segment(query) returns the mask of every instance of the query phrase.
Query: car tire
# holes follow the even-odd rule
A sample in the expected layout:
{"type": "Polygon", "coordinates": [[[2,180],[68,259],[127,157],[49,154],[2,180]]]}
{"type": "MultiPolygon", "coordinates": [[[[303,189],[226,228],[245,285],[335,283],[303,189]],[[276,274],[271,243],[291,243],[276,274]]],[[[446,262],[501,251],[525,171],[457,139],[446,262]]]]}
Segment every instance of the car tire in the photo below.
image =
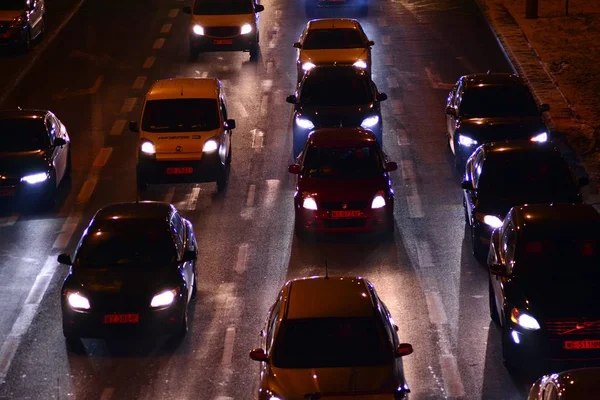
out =
{"type": "Polygon", "coordinates": [[[138,192],[142,192],[148,189],[148,184],[146,180],[138,173],[136,177],[136,184],[138,192]]]}
{"type": "Polygon", "coordinates": [[[487,255],[487,249],[479,242],[478,238],[479,236],[476,230],[472,225],[471,228],[471,235],[472,249],[472,253],[478,261],[482,261],[487,255]]]}
{"type": "Polygon", "coordinates": [[[188,332],[189,328],[188,308],[186,304],[184,311],[182,319],[178,330],[175,335],[176,339],[180,340],[184,338],[188,332]]]}
{"type": "Polygon", "coordinates": [[[489,290],[488,288],[489,294],[489,303],[490,317],[493,322],[495,326],[500,326],[500,321],[498,312],[494,299],[494,294],[491,282],[489,282],[489,290]]]}
{"type": "Polygon", "coordinates": [[[226,161],[225,165],[220,172],[216,182],[217,184],[217,188],[218,192],[220,192],[224,191],[227,187],[229,179],[230,171],[230,162],[228,158],[228,161],[226,161]]]}
{"type": "Polygon", "coordinates": [[[258,59],[259,53],[259,46],[257,42],[256,44],[252,46],[249,52],[250,54],[250,59],[251,61],[255,61],[258,59]]]}

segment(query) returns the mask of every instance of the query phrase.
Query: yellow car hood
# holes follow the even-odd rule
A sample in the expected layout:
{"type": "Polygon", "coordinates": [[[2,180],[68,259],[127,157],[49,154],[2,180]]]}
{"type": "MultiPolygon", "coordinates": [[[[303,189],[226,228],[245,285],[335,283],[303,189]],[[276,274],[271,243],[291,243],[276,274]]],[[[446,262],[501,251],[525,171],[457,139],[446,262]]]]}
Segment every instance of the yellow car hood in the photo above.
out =
{"type": "Polygon", "coordinates": [[[300,62],[303,63],[310,61],[316,65],[323,64],[331,64],[335,62],[342,64],[352,64],[359,59],[367,62],[368,50],[364,48],[356,48],[354,49],[331,49],[309,50],[302,50],[300,53],[300,62]]]}
{"type": "Polygon", "coordinates": [[[234,15],[192,15],[192,25],[197,24],[201,25],[203,27],[217,27],[238,26],[240,27],[245,24],[251,24],[254,22],[254,18],[252,14],[238,14],[234,15]]]}
{"type": "Polygon", "coordinates": [[[377,367],[330,368],[306,369],[284,369],[272,367],[269,382],[270,389],[286,400],[304,400],[306,394],[313,393],[332,394],[327,396],[325,400],[347,400],[349,396],[335,396],[335,394],[347,394],[358,391],[357,396],[351,397],[367,400],[393,400],[394,382],[391,366],[379,366],[377,367]],[[361,391],[364,395],[358,395],[361,391]]]}

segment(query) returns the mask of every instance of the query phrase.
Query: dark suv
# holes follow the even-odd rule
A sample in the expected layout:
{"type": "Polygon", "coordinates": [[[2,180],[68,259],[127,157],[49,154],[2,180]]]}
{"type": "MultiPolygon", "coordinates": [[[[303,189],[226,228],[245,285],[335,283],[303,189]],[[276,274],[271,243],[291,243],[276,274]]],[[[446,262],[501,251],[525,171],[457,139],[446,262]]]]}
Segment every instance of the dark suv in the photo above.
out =
{"type": "Polygon", "coordinates": [[[475,74],[462,76],[448,95],[446,109],[447,134],[449,147],[455,156],[455,167],[463,168],[467,159],[478,146],[484,143],[517,139],[528,139],[532,141],[544,142],[549,139],[547,129],[540,114],[550,109],[546,103],[538,107],[529,89],[520,77],[514,74],[500,73],[490,73],[486,74],[475,74]]]}
{"type": "Polygon", "coordinates": [[[295,159],[303,149],[308,136],[315,128],[334,127],[361,127],[373,132],[380,145],[382,145],[383,126],[380,106],[380,102],[387,99],[387,95],[379,92],[375,84],[364,70],[351,66],[320,66],[308,71],[300,83],[295,95],[287,96],[286,101],[294,105],[293,142],[293,155],[295,159]]]}

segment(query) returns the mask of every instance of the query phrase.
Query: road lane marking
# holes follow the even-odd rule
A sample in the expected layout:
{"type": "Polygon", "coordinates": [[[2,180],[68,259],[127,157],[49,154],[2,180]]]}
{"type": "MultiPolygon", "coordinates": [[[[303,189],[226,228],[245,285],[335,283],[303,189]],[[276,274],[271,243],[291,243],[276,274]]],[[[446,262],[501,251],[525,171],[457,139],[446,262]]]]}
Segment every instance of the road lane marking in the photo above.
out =
{"type": "Polygon", "coordinates": [[[0,227],[6,227],[14,225],[18,219],[20,215],[21,214],[16,213],[9,216],[0,218],[0,227]]]}
{"type": "Polygon", "coordinates": [[[51,35],[47,38],[37,47],[34,55],[30,62],[24,67],[16,77],[11,80],[11,84],[5,88],[0,98],[0,105],[6,101],[6,100],[12,93],[31,69],[35,65],[37,61],[45,51],[53,42],[59,34],[65,27],[85,2],[85,0],[80,0],[67,15],[65,18],[51,35]]]}
{"type": "Polygon", "coordinates": [[[406,146],[410,145],[410,141],[408,137],[407,133],[405,129],[400,128],[399,130],[398,128],[398,145],[402,146],[406,146]]]}
{"type": "Polygon", "coordinates": [[[256,150],[258,152],[260,152],[263,146],[264,137],[264,133],[262,130],[258,129],[253,129],[251,130],[252,136],[252,148],[256,150]]]}
{"type": "Polygon", "coordinates": [[[453,88],[454,88],[454,83],[443,83],[440,78],[438,74],[433,72],[429,67],[425,67],[425,70],[432,87],[435,89],[449,90],[453,88]]]}
{"type": "Polygon", "coordinates": [[[402,101],[398,100],[392,100],[391,104],[394,111],[394,113],[398,115],[403,114],[404,108],[403,110],[403,105],[402,101]]]}
{"type": "Polygon", "coordinates": [[[246,204],[247,207],[252,207],[254,204],[255,199],[255,195],[256,185],[252,184],[251,184],[248,189],[248,192],[246,204]]]}
{"type": "Polygon", "coordinates": [[[262,86],[263,92],[270,92],[273,86],[273,80],[269,79],[266,79],[262,81],[262,86]]]}
{"type": "Polygon", "coordinates": [[[61,230],[57,236],[53,245],[53,249],[64,249],[67,247],[74,232],[79,223],[81,216],[79,213],[72,212],[67,218],[63,224],[61,230]]]}
{"type": "Polygon", "coordinates": [[[268,74],[272,73],[274,64],[273,61],[268,61],[266,64],[266,68],[265,72],[268,74]]]}
{"type": "Polygon", "coordinates": [[[91,197],[96,186],[98,180],[98,176],[90,176],[84,183],[74,203],[79,205],[87,203],[91,197]]]}
{"type": "Polygon", "coordinates": [[[60,93],[53,96],[54,99],[61,100],[66,98],[82,96],[96,94],[99,89],[103,81],[104,75],[100,75],[95,81],[91,88],[76,90],[69,92],[67,88],[60,93]]]}
{"type": "Polygon", "coordinates": [[[261,99],[260,106],[260,115],[261,117],[265,117],[267,115],[269,103],[269,95],[263,95],[261,99]]]}
{"type": "Polygon", "coordinates": [[[119,119],[114,122],[109,134],[113,136],[118,135],[120,135],[124,129],[128,121],[123,119],[119,119]]]}
{"type": "Polygon", "coordinates": [[[142,89],[146,82],[147,78],[146,76],[138,76],[134,82],[132,86],[132,89],[142,89]]]}
{"type": "Polygon", "coordinates": [[[225,345],[221,364],[226,366],[231,365],[233,354],[233,348],[235,337],[235,327],[231,326],[227,328],[225,338],[224,347],[225,345]]]}
{"type": "Polygon", "coordinates": [[[175,187],[169,187],[169,188],[164,198],[164,202],[171,204],[174,196],[175,191],[175,187]]]}
{"type": "Polygon", "coordinates": [[[243,118],[247,118],[249,115],[246,109],[242,103],[238,101],[237,101],[233,103],[235,104],[234,105],[238,110],[239,115],[243,118]]]}
{"type": "Polygon", "coordinates": [[[197,203],[197,202],[201,189],[200,187],[193,187],[190,193],[186,194],[186,199],[178,203],[177,203],[176,207],[181,210],[193,211],[196,209],[197,203]]]}
{"type": "Polygon", "coordinates": [[[383,64],[386,66],[390,66],[394,64],[393,60],[393,56],[391,55],[385,55],[383,59],[383,64]]]}
{"type": "Polygon", "coordinates": [[[147,69],[153,68],[152,67],[156,59],[156,57],[152,56],[148,56],[150,57],[147,57],[142,66],[142,68],[147,69]]]}
{"type": "Polygon", "coordinates": [[[165,39],[163,38],[159,38],[157,39],[156,39],[152,47],[152,49],[157,50],[162,48],[165,42],[165,39]]]}
{"type": "Polygon", "coordinates": [[[54,256],[49,256],[40,272],[37,276],[28,294],[26,302],[22,307],[15,321],[7,338],[0,349],[0,382],[4,381],[7,375],[13,359],[18,349],[21,338],[28,330],[37,312],[39,305],[56,270],[57,263],[54,256]]]}
{"type": "Polygon", "coordinates": [[[449,323],[443,306],[440,294],[437,292],[433,292],[429,291],[425,292],[425,296],[428,309],[428,312],[431,323],[437,325],[449,323]]]}
{"type": "Polygon", "coordinates": [[[430,245],[428,241],[424,240],[417,242],[417,255],[418,263],[420,268],[427,268],[434,267],[433,257],[430,245]]]}
{"type": "Polygon", "coordinates": [[[161,28],[160,33],[164,34],[168,34],[170,31],[172,27],[172,24],[168,23],[165,23],[161,28]]]}
{"type": "Polygon", "coordinates": [[[276,179],[268,179],[267,181],[266,179],[267,187],[267,191],[264,199],[265,207],[270,208],[274,205],[276,199],[278,194],[279,184],[280,186],[280,180],[276,179]]]}
{"type": "Polygon", "coordinates": [[[391,44],[391,37],[389,35],[385,35],[383,36],[382,37],[382,44],[387,46],[391,44]]]}
{"type": "Polygon", "coordinates": [[[169,18],[173,18],[177,17],[178,13],[179,13],[179,9],[171,9],[168,14],[168,15],[169,18]]]}
{"type": "Polygon", "coordinates": [[[121,109],[121,113],[130,113],[133,109],[134,108],[137,101],[137,98],[133,97],[131,98],[129,98],[125,99],[124,103],[121,109]]]}
{"type": "Polygon", "coordinates": [[[93,167],[97,168],[101,168],[105,166],[109,158],[112,153],[113,148],[111,147],[103,147],[105,148],[101,148],[94,161],[92,165],[93,167]]]}
{"type": "Polygon", "coordinates": [[[387,79],[388,87],[392,89],[394,88],[398,88],[399,86],[398,80],[394,77],[388,77],[387,79]]]}
{"type": "Polygon", "coordinates": [[[248,250],[249,246],[248,243],[244,243],[240,245],[238,249],[238,253],[236,263],[234,270],[239,274],[241,274],[246,271],[247,264],[248,250]]]}
{"type": "Polygon", "coordinates": [[[401,173],[404,180],[406,181],[407,185],[412,186],[415,184],[416,179],[416,175],[414,169],[414,165],[412,160],[401,160],[401,173]]]}
{"type": "Polygon", "coordinates": [[[440,356],[442,376],[446,393],[451,398],[459,398],[465,395],[464,388],[455,356],[450,354],[440,356]]]}
{"type": "Polygon", "coordinates": [[[421,200],[417,192],[412,195],[406,196],[407,202],[408,207],[409,217],[413,219],[422,218],[424,217],[424,213],[422,209],[422,205],[421,200]]]}

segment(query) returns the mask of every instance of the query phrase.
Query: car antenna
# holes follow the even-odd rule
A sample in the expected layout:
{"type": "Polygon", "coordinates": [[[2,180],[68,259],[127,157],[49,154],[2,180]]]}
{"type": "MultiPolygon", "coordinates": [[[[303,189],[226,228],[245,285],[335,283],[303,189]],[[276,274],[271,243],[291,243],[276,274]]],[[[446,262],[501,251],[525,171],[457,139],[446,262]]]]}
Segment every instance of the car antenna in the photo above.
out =
{"type": "Polygon", "coordinates": [[[327,261],[325,261],[325,279],[329,279],[328,272],[328,268],[327,261]]]}
{"type": "Polygon", "coordinates": [[[21,111],[23,110],[21,106],[17,106],[17,108],[20,112],[21,111]]]}
{"type": "Polygon", "coordinates": [[[491,72],[491,70],[487,70],[487,73],[485,73],[489,75],[491,72]]]}

